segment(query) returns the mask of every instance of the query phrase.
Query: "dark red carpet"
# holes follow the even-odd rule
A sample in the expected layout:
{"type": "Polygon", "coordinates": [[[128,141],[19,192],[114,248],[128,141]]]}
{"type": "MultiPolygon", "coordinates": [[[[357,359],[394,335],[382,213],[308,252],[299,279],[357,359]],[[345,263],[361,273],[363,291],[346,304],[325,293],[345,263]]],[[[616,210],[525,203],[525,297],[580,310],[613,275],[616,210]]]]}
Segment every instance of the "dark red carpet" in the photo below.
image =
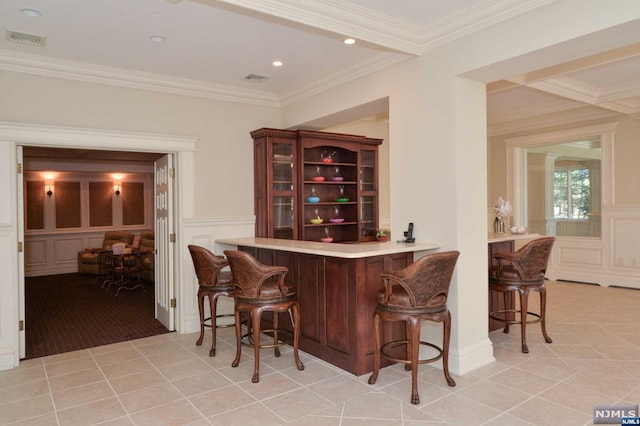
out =
{"type": "Polygon", "coordinates": [[[39,277],[29,277],[25,279],[25,287],[26,319],[25,323],[26,337],[26,359],[34,358],[166,333],[169,331],[154,318],[154,290],[153,283],[144,282],[145,287],[130,291],[123,290],[116,298],[114,289],[107,291],[95,282],[95,276],[74,273],[39,277]]]}

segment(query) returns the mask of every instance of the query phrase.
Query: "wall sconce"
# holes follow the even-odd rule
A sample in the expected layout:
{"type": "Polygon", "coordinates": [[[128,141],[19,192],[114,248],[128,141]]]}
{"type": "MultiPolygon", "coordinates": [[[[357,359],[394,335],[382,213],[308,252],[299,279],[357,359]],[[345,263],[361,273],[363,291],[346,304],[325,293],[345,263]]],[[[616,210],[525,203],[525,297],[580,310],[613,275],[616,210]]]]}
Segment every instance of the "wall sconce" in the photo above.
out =
{"type": "Polygon", "coordinates": [[[115,182],[117,183],[114,183],[114,193],[117,198],[121,193],[121,186],[119,182],[115,182]]]}
{"type": "Polygon", "coordinates": [[[46,190],[45,192],[48,198],[52,197],[53,193],[53,186],[52,182],[46,182],[45,185],[46,190]]]}

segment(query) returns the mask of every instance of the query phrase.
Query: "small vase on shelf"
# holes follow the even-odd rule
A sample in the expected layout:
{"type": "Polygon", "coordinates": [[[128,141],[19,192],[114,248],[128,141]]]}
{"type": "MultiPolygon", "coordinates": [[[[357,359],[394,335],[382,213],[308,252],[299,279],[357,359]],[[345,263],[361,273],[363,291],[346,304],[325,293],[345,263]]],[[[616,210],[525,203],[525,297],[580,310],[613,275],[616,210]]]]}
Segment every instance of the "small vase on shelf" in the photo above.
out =
{"type": "Polygon", "coordinates": [[[502,219],[502,218],[496,216],[493,226],[494,228],[494,233],[500,234],[505,233],[505,225],[502,219]]]}

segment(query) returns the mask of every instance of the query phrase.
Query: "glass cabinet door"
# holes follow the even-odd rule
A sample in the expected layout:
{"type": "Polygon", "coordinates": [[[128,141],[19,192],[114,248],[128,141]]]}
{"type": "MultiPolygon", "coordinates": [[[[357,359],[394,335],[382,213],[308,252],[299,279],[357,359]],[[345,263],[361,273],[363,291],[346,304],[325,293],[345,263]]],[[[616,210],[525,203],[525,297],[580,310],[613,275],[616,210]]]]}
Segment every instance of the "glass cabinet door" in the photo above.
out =
{"type": "Polygon", "coordinates": [[[377,193],[376,150],[361,149],[360,154],[359,183],[360,203],[360,238],[366,240],[375,238],[378,226],[377,193]]]}
{"type": "Polygon", "coordinates": [[[296,226],[295,213],[294,180],[295,182],[294,167],[294,145],[291,143],[272,143],[272,167],[271,210],[271,219],[272,228],[270,234],[271,238],[294,239],[296,226]]]}

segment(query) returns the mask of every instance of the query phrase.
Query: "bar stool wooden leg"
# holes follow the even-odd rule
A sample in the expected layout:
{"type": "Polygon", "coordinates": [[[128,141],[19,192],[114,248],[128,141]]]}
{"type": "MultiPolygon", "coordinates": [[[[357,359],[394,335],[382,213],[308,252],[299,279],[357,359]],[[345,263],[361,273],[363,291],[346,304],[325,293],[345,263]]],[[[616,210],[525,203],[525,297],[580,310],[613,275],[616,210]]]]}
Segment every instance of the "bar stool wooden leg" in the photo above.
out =
{"type": "Polygon", "coordinates": [[[304,364],[300,361],[298,348],[299,344],[300,330],[300,307],[298,303],[294,303],[290,309],[293,315],[293,332],[294,334],[293,339],[293,343],[294,359],[297,367],[300,371],[304,370],[304,364]]]}
{"type": "Polygon", "coordinates": [[[528,307],[528,293],[529,293],[527,289],[521,288],[523,289],[519,289],[520,301],[520,315],[521,329],[521,333],[522,353],[529,353],[528,344],[527,346],[526,337],[527,311],[528,307]]]}
{"type": "Polygon", "coordinates": [[[253,383],[259,383],[259,366],[260,344],[260,328],[262,313],[262,309],[252,309],[250,311],[252,319],[253,329],[253,333],[254,361],[254,372],[252,378],[253,383]]]}
{"type": "Polygon", "coordinates": [[[204,328],[205,330],[204,321],[204,301],[205,295],[200,291],[198,291],[198,296],[197,294],[198,301],[198,305],[200,324],[200,334],[198,339],[195,344],[199,346],[202,344],[204,336],[204,328]]]}
{"type": "Polygon", "coordinates": [[[443,323],[443,355],[442,359],[443,369],[445,376],[447,382],[449,386],[454,387],[456,386],[456,382],[451,376],[449,372],[448,359],[450,342],[451,326],[451,315],[448,311],[446,317],[443,323]]]}
{"type": "Polygon", "coordinates": [[[412,376],[411,404],[419,404],[420,400],[418,390],[418,372],[419,354],[421,321],[419,319],[411,317],[407,322],[407,326],[410,331],[410,338],[408,344],[410,351],[410,363],[406,365],[411,366],[412,376]]]}
{"type": "Polygon", "coordinates": [[[217,318],[217,301],[219,294],[209,295],[210,307],[211,318],[212,340],[212,345],[209,354],[212,358],[216,353],[216,340],[217,318]]]}
{"type": "Polygon", "coordinates": [[[546,288],[542,287],[539,291],[540,295],[540,317],[541,327],[542,333],[547,343],[552,343],[552,340],[547,333],[546,328],[546,288]]]}
{"type": "Polygon", "coordinates": [[[241,312],[236,305],[234,309],[235,324],[236,340],[236,354],[235,358],[232,363],[232,367],[238,367],[241,356],[242,345],[241,340],[242,335],[240,318],[241,312]]]}
{"type": "Polygon", "coordinates": [[[381,343],[381,339],[380,332],[381,334],[380,323],[381,325],[380,314],[375,310],[374,317],[374,368],[372,373],[368,381],[369,384],[374,384],[376,383],[380,367],[380,362],[381,354],[380,356],[381,343]]]}

